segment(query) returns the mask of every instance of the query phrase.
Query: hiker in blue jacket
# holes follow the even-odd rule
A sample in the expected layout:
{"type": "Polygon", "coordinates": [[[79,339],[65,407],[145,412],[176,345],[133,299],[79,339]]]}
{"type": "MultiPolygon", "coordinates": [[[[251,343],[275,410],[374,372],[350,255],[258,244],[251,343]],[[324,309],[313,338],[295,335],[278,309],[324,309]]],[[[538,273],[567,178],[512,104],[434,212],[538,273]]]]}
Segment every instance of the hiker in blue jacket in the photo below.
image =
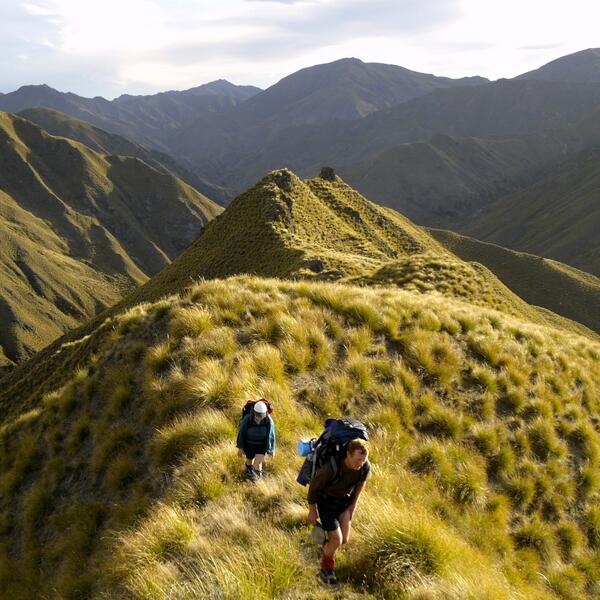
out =
{"type": "Polygon", "coordinates": [[[243,417],[238,430],[237,443],[239,457],[245,455],[246,459],[245,473],[248,478],[255,480],[263,477],[263,466],[266,455],[274,455],[276,443],[275,424],[272,418],[268,413],[267,403],[258,400],[253,406],[249,413],[243,417]]]}

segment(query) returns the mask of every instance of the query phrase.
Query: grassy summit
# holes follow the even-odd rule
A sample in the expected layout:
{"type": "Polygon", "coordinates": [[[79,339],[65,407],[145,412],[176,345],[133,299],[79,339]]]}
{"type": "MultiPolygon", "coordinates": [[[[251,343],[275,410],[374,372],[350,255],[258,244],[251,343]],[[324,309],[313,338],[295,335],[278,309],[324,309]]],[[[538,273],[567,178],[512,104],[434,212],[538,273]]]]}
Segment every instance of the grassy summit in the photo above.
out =
{"type": "Polygon", "coordinates": [[[425,293],[436,292],[466,299],[478,305],[496,308],[541,324],[556,324],[580,332],[584,329],[554,315],[549,315],[528,305],[507,288],[483,265],[463,262],[424,230],[395,211],[381,207],[367,200],[338,177],[331,181],[320,177],[304,181],[284,168],[271,173],[233,201],[226,212],[207,226],[200,237],[174,262],[127,298],[126,303],[149,301],[180,290],[182,286],[199,277],[209,278],[251,273],[269,277],[303,278],[361,283],[367,285],[390,283],[425,293]]]}
{"type": "Polygon", "coordinates": [[[175,296],[136,306],[105,321],[91,337],[64,350],[80,353],[80,369],[64,374],[64,385],[43,396],[35,408],[5,421],[0,431],[0,595],[13,598],[328,598],[315,581],[316,550],[306,544],[304,490],[293,481],[300,459],[293,457],[297,437],[317,432],[325,416],[347,413],[364,420],[371,429],[374,472],[355,520],[356,538],[341,559],[339,598],[594,598],[600,591],[599,437],[600,346],[591,340],[450,298],[387,287],[369,288],[329,282],[286,281],[245,276],[194,284],[175,296]],[[268,479],[254,487],[242,481],[233,438],[243,401],[261,395],[273,399],[281,444],[268,479]]]}

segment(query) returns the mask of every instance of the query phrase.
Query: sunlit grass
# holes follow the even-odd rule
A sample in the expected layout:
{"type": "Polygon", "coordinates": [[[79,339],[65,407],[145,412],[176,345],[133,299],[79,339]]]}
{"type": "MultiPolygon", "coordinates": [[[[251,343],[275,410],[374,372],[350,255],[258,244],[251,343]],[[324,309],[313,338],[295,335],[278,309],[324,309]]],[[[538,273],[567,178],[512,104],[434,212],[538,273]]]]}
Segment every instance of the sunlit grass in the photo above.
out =
{"type": "MultiPolygon", "coordinates": [[[[600,545],[599,480],[600,446],[596,414],[600,376],[591,342],[477,309],[470,311],[450,300],[431,296],[424,307],[423,296],[383,288],[375,290],[320,283],[269,281],[244,276],[228,282],[210,281],[197,284],[184,295],[132,310],[98,349],[92,368],[82,363],[65,386],[48,394],[41,406],[0,428],[0,502],[0,537],[17,542],[18,561],[1,549],[16,574],[25,564],[34,598],[49,580],[67,598],[78,589],[101,593],[98,598],[326,598],[314,579],[318,552],[307,545],[305,490],[293,481],[301,460],[294,455],[297,439],[318,435],[324,417],[346,415],[363,420],[370,428],[373,472],[354,519],[355,537],[339,556],[339,572],[347,598],[551,598],[598,589],[600,567],[595,557],[600,545]],[[245,482],[234,442],[243,403],[261,396],[273,401],[278,438],[278,451],[265,462],[266,479],[253,486],[245,482]],[[98,506],[85,512],[91,497],[98,506]],[[118,561],[101,560],[108,553],[118,561]]],[[[10,570],[0,569],[0,581],[10,581],[10,570]]]]}

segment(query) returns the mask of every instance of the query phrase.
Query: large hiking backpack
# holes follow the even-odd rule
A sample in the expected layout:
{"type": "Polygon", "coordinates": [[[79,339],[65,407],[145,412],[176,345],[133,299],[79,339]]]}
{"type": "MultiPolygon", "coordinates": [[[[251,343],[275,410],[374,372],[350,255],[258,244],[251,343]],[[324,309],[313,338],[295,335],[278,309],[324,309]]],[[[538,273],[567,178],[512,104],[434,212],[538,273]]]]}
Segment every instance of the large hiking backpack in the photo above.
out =
{"type": "Polygon", "coordinates": [[[326,464],[330,464],[334,474],[334,481],[339,477],[341,469],[341,463],[346,454],[347,446],[350,441],[357,439],[368,441],[368,434],[366,426],[358,421],[346,418],[339,419],[328,419],[325,423],[325,428],[319,438],[311,440],[312,451],[304,461],[296,481],[302,485],[307,485],[312,479],[317,470],[326,464]]]}
{"type": "Polygon", "coordinates": [[[267,414],[269,415],[273,413],[273,408],[271,402],[263,398],[257,400],[251,400],[246,402],[242,409],[242,419],[247,415],[252,412],[255,404],[260,401],[264,402],[267,406],[267,414]]]}

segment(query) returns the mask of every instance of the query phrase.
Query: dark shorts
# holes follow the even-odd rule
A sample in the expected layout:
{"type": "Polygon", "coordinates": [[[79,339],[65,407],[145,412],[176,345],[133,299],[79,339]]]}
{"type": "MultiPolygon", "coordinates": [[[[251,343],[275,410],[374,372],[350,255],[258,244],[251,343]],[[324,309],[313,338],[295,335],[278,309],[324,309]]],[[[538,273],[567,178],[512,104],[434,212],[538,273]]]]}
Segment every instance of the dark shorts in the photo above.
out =
{"type": "Polygon", "coordinates": [[[320,521],[322,526],[325,531],[334,531],[340,527],[339,517],[350,505],[353,500],[349,497],[342,499],[327,499],[325,498],[317,502],[317,507],[320,521]]]}
{"type": "Polygon", "coordinates": [[[247,459],[252,459],[258,454],[267,454],[267,448],[266,444],[257,445],[253,445],[249,444],[243,448],[245,455],[247,459]]]}

